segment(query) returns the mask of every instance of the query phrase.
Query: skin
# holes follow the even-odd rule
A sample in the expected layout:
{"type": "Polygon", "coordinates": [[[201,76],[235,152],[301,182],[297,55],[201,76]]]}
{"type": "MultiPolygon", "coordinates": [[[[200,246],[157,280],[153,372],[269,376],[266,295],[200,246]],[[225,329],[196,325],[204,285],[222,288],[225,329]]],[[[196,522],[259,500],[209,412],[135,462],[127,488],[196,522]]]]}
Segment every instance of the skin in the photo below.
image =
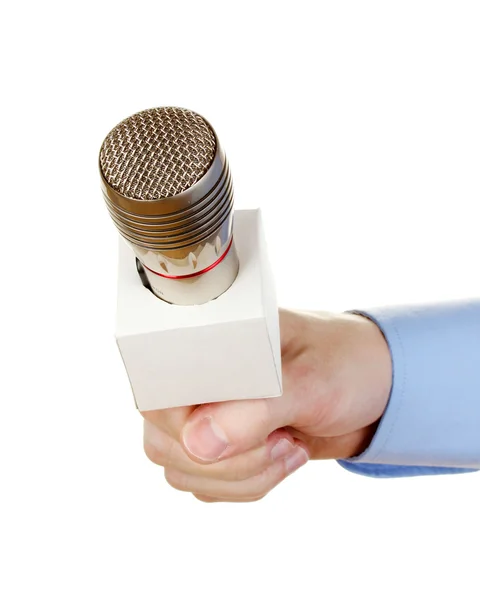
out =
{"type": "Polygon", "coordinates": [[[166,480],[174,488],[191,493],[204,502],[224,501],[235,502],[255,501],[263,497],[291,473],[311,459],[343,459],[357,456],[367,448],[388,402],[392,383],[392,367],[389,349],[380,329],[364,316],[280,310],[280,322],[284,392],[280,398],[244,400],[144,412],[144,449],[149,459],[164,468],[166,480]]]}

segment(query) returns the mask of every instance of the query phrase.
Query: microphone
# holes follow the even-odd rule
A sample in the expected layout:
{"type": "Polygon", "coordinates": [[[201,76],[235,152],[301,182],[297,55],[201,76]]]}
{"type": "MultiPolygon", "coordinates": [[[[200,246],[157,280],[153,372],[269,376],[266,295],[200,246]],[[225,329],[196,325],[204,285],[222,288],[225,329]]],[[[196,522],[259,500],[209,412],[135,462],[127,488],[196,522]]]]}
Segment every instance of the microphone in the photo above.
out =
{"type": "Polygon", "coordinates": [[[141,265],[153,293],[170,304],[187,305],[203,304],[219,297],[234,283],[239,270],[239,262],[233,238],[233,207],[234,201],[232,179],[226,156],[211,125],[200,115],[190,110],[174,107],[159,107],[139,112],[124,120],[111,130],[102,144],[99,157],[102,192],[111,217],[119,232],[133,250],[141,265]]]}

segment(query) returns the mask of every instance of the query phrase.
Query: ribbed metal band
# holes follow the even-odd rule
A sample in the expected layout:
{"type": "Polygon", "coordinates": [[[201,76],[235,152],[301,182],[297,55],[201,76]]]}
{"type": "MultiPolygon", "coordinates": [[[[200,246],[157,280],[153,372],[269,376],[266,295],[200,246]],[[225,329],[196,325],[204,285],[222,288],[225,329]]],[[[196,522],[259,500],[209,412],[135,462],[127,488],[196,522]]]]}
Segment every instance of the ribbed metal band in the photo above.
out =
{"type": "Polygon", "coordinates": [[[110,132],[103,144],[100,154],[101,185],[108,210],[120,233],[132,243],[153,250],[171,250],[189,247],[206,239],[229,217],[233,209],[233,184],[228,163],[213,128],[200,115],[184,109],[153,109],[155,118],[152,118],[152,111],[145,111],[125,120],[110,132]],[[134,189],[140,197],[142,190],[148,190],[148,198],[130,197],[124,192],[134,189]],[[161,168],[166,163],[168,186],[163,182],[161,168]],[[172,111],[175,116],[180,112],[182,118],[174,120],[175,125],[170,124],[172,111]],[[170,196],[164,196],[165,190],[181,190],[170,196]],[[134,170],[136,159],[142,166],[134,170]],[[201,174],[196,182],[192,179],[195,174],[201,174]],[[156,153],[163,157],[163,162],[155,157],[156,153]],[[179,136],[184,142],[180,144],[175,136],[179,136]],[[191,183],[190,187],[184,189],[186,182],[191,183]],[[169,127],[163,126],[166,119],[169,127]],[[171,144],[172,148],[161,145],[171,144]]]}

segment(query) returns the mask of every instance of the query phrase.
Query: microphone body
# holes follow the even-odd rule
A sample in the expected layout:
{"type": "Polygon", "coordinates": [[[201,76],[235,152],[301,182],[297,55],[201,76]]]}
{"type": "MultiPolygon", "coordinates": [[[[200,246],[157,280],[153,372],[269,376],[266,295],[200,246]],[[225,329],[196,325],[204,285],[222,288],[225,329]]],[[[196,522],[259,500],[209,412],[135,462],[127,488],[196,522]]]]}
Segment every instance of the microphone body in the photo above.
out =
{"type": "Polygon", "coordinates": [[[213,129],[205,119],[192,111],[171,106],[143,111],[124,120],[109,133],[102,144],[99,157],[102,191],[111,217],[119,232],[131,247],[143,267],[152,291],[158,297],[172,304],[186,305],[203,304],[220,296],[232,285],[238,273],[239,263],[233,237],[233,187],[229,166],[224,152],[213,129]]]}

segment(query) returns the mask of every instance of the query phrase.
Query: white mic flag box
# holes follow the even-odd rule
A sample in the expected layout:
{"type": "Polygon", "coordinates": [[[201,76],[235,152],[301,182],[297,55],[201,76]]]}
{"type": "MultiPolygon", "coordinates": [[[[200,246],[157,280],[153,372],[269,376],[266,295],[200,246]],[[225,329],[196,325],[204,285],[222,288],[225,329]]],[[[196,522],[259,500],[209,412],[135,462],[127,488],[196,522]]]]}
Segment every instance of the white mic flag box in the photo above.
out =
{"type": "Polygon", "coordinates": [[[267,253],[267,249],[260,210],[236,210],[234,222],[234,239],[240,262],[239,274],[231,287],[217,299],[201,305],[191,306],[177,306],[164,302],[143,286],[136,268],[135,255],[121,238],[119,250],[119,259],[116,340],[131,384],[137,408],[142,411],[231,400],[281,396],[282,389],[280,339],[275,288],[267,253]]]}

